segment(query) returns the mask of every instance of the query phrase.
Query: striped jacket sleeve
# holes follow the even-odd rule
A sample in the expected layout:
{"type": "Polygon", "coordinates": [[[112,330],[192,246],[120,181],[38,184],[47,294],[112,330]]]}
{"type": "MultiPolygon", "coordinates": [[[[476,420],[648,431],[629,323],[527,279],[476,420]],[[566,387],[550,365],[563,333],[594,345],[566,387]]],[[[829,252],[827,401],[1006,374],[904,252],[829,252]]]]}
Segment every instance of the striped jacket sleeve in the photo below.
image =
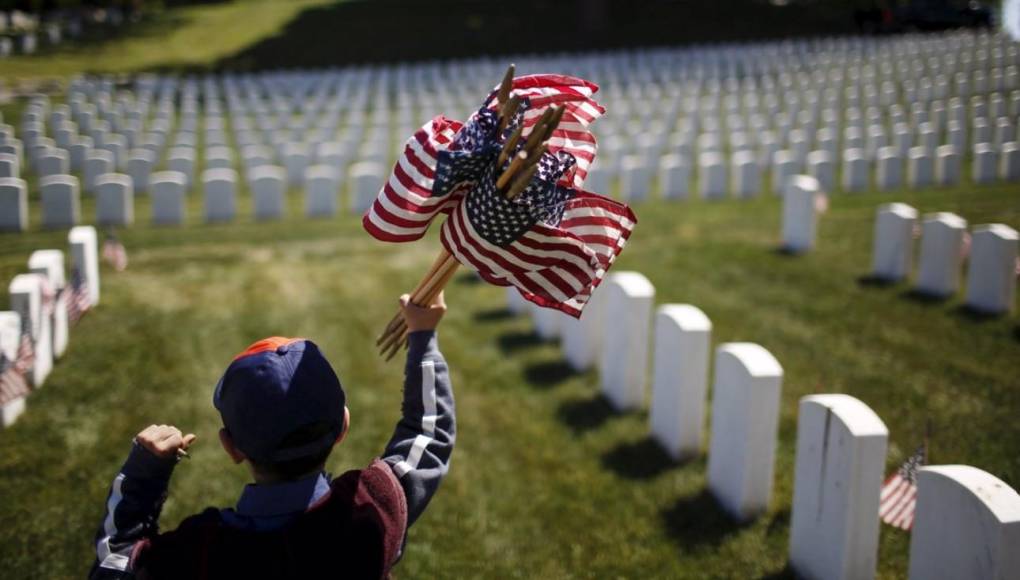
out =
{"type": "Polygon", "coordinates": [[[402,416],[383,455],[383,460],[391,466],[403,488],[407,499],[408,527],[422,514],[447,472],[455,439],[455,413],[453,392],[446,363],[438,348],[438,341],[435,331],[418,331],[410,334],[403,395],[402,416]]]}
{"type": "Polygon", "coordinates": [[[89,579],[115,579],[134,578],[130,560],[136,549],[158,533],[158,519],[167,494],[168,486],[177,458],[162,459],[135,443],[129,456],[121,470],[114,480],[107,498],[104,518],[95,537],[96,559],[89,574],[89,579]]]}

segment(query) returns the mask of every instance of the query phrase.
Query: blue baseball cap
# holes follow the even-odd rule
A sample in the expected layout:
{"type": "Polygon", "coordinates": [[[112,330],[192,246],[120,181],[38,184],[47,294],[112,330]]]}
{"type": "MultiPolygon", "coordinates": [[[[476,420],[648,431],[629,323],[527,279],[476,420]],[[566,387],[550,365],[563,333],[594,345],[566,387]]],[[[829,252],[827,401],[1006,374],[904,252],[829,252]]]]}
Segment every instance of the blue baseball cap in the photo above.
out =
{"type": "Polygon", "coordinates": [[[344,430],[345,393],[333,368],[313,342],[302,338],[270,337],[254,343],[234,358],[215,388],[213,402],[235,444],[248,458],[257,463],[274,463],[313,456],[332,445],[344,430]],[[319,423],[330,424],[331,430],[319,439],[296,447],[282,446],[286,437],[300,428],[319,423]]]}

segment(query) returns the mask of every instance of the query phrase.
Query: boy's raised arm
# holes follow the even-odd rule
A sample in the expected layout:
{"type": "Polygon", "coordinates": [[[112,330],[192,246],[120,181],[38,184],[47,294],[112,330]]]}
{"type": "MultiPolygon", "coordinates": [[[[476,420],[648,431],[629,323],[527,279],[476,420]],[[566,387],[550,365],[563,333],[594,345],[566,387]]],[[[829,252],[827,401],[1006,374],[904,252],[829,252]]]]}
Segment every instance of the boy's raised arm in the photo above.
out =
{"type": "Polygon", "coordinates": [[[95,538],[96,559],[89,574],[89,579],[133,578],[130,562],[136,547],[158,532],[158,519],[166,497],[170,478],[180,452],[186,449],[194,439],[194,435],[184,435],[174,427],[166,425],[152,425],[138,434],[128,458],[113,482],[106,503],[106,512],[95,538]]]}
{"type": "Polygon", "coordinates": [[[406,298],[401,298],[410,333],[403,394],[402,416],[383,455],[399,479],[407,499],[409,527],[422,513],[447,472],[455,438],[455,414],[453,392],[446,363],[438,348],[438,341],[435,328],[446,309],[441,294],[436,304],[424,309],[406,304],[406,298]]]}

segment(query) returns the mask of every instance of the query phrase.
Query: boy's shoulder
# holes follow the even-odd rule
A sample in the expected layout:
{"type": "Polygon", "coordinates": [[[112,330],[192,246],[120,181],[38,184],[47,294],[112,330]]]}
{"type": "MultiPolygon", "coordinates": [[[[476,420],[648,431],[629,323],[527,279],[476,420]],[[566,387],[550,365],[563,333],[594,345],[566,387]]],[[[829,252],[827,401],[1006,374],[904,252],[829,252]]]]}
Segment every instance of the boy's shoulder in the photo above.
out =
{"type": "Polygon", "coordinates": [[[184,520],[175,530],[156,536],[139,550],[137,562],[139,568],[158,572],[150,577],[181,577],[204,567],[214,578],[219,571],[232,576],[239,574],[260,577],[300,576],[303,567],[332,563],[375,575],[376,570],[384,575],[399,556],[407,526],[407,506],[402,487],[388,464],[377,459],[364,469],[348,471],[332,481],[330,493],[286,527],[268,532],[239,529],[229,525],[217,508],[209,508],[184,520]]]}

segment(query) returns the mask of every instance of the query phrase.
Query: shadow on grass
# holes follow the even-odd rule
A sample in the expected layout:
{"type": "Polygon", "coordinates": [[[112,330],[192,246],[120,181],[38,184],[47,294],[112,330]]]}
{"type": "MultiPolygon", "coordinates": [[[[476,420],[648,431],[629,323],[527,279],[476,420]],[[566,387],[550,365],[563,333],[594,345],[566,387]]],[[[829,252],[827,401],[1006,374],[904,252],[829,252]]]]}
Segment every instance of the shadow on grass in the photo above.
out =
{"type": "Polygon", "coordinates": [[[557,411],[558,418],[574,431],[579,433],[593,430],[604,424],[615,413],[608,402],[602,395],[596,395],[591,398],[568,401],[561,404],[557,411]]]}
{"type": "Polygon", "coordinates": [[[670,468],[678,465],[650,435],[636,442],[623,443],[605,453],[602,457],[602,465],[624,478],[637,480],[650,479],[663,473],[670,468]]]}
{"type": "Polygon", "coordinates": [[[777,255],[794,258],[799,257],[807,253],[805,250],[800,250],[791,248],[787,246],[780,245],[773,248],[773,253],[777,255]]]}
{"type": "Polygon", "coordinates": [[[513,312],[506,308],[495,308],[475,312],[474,317],[475,321],[480,322],[495,322],[512,319],[515,316],[513,312]]]}
{"type": "Polygon", "coordinates": [[[671,506],[660,512],[667,535],[684,549],[718,545],[723,539],[739,531],[744,525],[735,521],[726,513],[707,489],[703,489],[694,495],[680,498],[671,506]]]}
{"type": "Polygon", "coordinates": [[[760,580],[792,580],[798,578],[791,566],[787,563],[784,568],[776,572],[764,575],[758,578],[760,580]]]}
{"type": "Polygon", "coordinates": [[[524,375],[527,381],[534,386],[543,387],[550,387],[579,374],[566,361],[560,360],[552,360],[531,364],[524,369],[524,375]]]}
{"type": "Polygon", "coordinates": [[[473,273],[469,272],[455,277],[455,282],[459,285],[478,285],[482,283],[482,279],[477,275],[473,273]]]}
{"type": "Polygon", "coordinates": [[[935,305],[944,303],[951,297],[947,296],[939,296],[926,293],[913,288],[912,288],[901,293],[901,298],[917,302],[921,304],[926,304],[935,305]]]}
{"type": "Polygon", "coordinates": [[[1005,314],[999,313],[992,313],[975,309],[966,305],[960,305],[953,309],[953,313],[958,317],[976,323],[983,323],[990,322],[1002,319],[1005,314]]]}
{"type": "Polygon", "coordinates": [[[1013,331],[1013,335],[1014,339],[1020,342],[1020,325],[1018,325],[1014,327],[1013,331]]]}
{"type": "Polygon", "coordinates": [[[873,274],[867,274],[857,278],[858,285],[866,287],[887,288],[895,286],[901,283],[903,280],[892,280],[885,278],[879,277],[873,274]]]}
{"type": "Polygon", "coordinates": [[[536,347],[544,342],[539,335],[532,331],[516,331],[500,335],[497,339],[500,349],[509,354],[524,349],[536,347]]]}

